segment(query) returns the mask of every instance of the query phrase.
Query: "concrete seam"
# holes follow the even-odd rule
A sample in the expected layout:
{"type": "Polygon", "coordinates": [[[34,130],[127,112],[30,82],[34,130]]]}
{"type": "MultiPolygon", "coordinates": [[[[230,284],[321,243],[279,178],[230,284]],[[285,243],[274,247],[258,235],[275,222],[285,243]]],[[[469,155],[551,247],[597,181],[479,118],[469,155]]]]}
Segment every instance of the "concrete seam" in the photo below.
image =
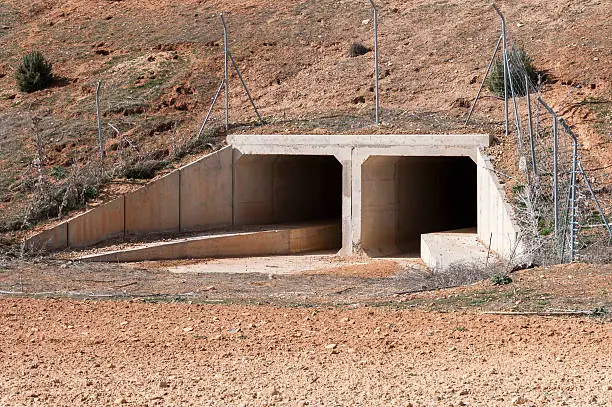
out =
{"type": "Polygon", "coordinates": [[[178,184],[178,230],[180,234],[183,231],[182,218],[181,214],[182,210],[181,204],[182,198],[182,184],[181,186],[182,178],[182,170],[178,170],[178,179],[179,177],[178,184]]]}
{"type": "Polygon", "coordinates": [[[232,219],[231,222],[232,226],[235,226],[236,222],[235,221],[235,202],[236,198],[235,187],[235,169],[236,165],[235,154],[236,150],[232,147],[232,162],[231,166],[232,174],[231,199],[231,215],[232,219]]]}
{"type": "Polygon", "coordinates": [[[123,194],[122,198],[123,204],[123,238],[125,241],[127,228],[126,221],[126,214],[127,210],[126,203],[126,194],[123,194]]]}

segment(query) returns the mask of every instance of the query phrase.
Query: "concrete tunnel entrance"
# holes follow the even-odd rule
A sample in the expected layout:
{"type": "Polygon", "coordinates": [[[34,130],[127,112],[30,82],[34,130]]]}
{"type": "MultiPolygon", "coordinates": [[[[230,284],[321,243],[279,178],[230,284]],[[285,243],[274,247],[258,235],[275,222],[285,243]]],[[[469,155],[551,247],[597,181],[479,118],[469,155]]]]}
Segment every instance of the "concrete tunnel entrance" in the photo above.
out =
{"type": "Polygon", "coordinates": [[[307,223],[336,223],[338,232],[334,249],[339,250],[342,246],[340,228],[342,212],[342,166],[334,156],[302,155],[242,155],[234,164],[234,215],[233,224],[238,225],[267,225],[307,223]]]}
{"type": "Polygon", "coordinates": [[[417,156],[371,156],[362,164],[362,225],[361,234],[363,250],[370,256],[382,256],[400,254],[419,256],[421,234],[462,229],[470,229],[475,232],[477,221],[477,167],[469,157],[417,156]]]}
{"type": "Polygon", "coordinates": [[[166,259],[290,254],[332,250],[348,255],[362,251],[371,256],[401,255],[420,256],[429,267],[439,267],[443,263],[477,259],[488,255],[483,240],[490,241],[490,250],[508,258],[516,252],[519,230],[504,199],[504,192],[493,171],[490,159],[479,150],[489,145],[489,135],[429,135],[228,135],[229,145],[171,173],[134,192],[95,208],[28,239],[25,244],[31,248],[51,250],[89,246],[115,237],[142,236],[156,232],[204,232],[201,235],[90,256],[88,261],[136,261],[140,259],[166,259]],[[470,228],[470,233],[440,233],[470,228]]]}

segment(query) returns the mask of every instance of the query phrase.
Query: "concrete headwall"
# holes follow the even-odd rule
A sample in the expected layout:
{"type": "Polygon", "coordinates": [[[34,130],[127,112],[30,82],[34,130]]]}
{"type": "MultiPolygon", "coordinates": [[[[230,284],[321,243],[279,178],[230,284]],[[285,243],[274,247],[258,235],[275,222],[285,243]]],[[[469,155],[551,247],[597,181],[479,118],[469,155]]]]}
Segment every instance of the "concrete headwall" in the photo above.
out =
{"type": "Polygon", "coordinates": [[[200,159],[115,200],[95,208],[59,224],[53,228],[31,237],[25,243],[26,249],[37,251],[51,251],[90,246],[107,240],[129,236],[140,236],[152,233],[204,230],[230,224],[232,220],[232,148],[229,146],[200,159]]]}
{"type": "Polygon", "coordinates": [[[518,239],[520,230],[513,219],[513,213],[512,209],[505,199],[505,193],[503,188],[499,183],[493,170],[493,166],[489,157],[485,156],[482,151],[478,151],[477,158],[477,198],[478,202],[477,229],[479,239],[488,246],[491,241],[491,249],[505,259],[520,255],[522,251],[518,239]]]}

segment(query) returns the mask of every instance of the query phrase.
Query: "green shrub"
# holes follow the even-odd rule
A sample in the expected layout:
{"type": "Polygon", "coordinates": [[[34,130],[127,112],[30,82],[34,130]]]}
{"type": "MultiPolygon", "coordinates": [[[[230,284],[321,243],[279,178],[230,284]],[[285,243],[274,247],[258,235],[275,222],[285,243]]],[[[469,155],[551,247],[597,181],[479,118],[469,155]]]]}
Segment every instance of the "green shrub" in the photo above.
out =
{"type": "MultiPolygon", "coordinates": [[[[525,84],[525,75],[527,75],[531,82],[536,83],[538,80],[538,74],[533,65],[531,59],[524,50],[511,48],[507,53],[509,61],[510,76],[512,80],[514,91],[516,96],[525,96],[527,92],[525,84]]],[[[488,90],[500,97],[504,97],[504,66],[503,59],[501,58],[496,60],[493,66],[489,77],[486,83],[488,90]]],[[[508,83],[508,96],[511,97],[511,90],[510,83],[508,83]]]]}
{"type": "Polygon", "coordinates": [[[353,43],[350,48],[349,53],[350,56],[353,57],[364,55],[370,51],[370,49],[364,45],[360,43],[353,43]]]}
{"type": "Polygon", "coordinates": [[[507,274],[503,273],[496,273],[491,276],[491,280],[494,286],[495,285],[506,285],[512,283],[512,280],[507,274]]]}
{"type": "Polygon", "coordinates": [[[152,179],[159,170],[165,167],[168,163],[164,161],[152,160],[147,160],[145,161],[139,161],[131,165],[126,167],[123,172],[126,178],[135,179],[152,179]]]}
{"type": "Polygon", "coordinates": [[[38,51],[34,51],[23,56],[22,61],[17,70],[16,77],[17,84],[20,90],[24,92],[31,92],[43,89],[49,86],[53,82],[52,69],[52,64],[46,61],[43,55],[38,51]]]}
{"type": "Polygon", "coordinates": [[[54,166],[51,170],[50,174],[53,178],[58,179],[65,179],[68,175],[68,171],[66,168],[58,166],[54,166]]]}

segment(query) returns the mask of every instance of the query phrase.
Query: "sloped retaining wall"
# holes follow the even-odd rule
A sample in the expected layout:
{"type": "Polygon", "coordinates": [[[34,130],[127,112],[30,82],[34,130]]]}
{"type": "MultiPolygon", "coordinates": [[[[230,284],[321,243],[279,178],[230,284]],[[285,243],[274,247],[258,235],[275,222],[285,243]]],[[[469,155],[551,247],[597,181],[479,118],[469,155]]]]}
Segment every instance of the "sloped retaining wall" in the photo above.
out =
{"type": "Polygon", "coordinates": [[[53,251],[91,246],[107,240],[129,236],[141,236],[149,233],[195,231],[220,227],[232,224],[232,148],[227,146],[148,184],[142,188],[81,214],[26,240],[25,249],[35,251],[53,251]]]}

